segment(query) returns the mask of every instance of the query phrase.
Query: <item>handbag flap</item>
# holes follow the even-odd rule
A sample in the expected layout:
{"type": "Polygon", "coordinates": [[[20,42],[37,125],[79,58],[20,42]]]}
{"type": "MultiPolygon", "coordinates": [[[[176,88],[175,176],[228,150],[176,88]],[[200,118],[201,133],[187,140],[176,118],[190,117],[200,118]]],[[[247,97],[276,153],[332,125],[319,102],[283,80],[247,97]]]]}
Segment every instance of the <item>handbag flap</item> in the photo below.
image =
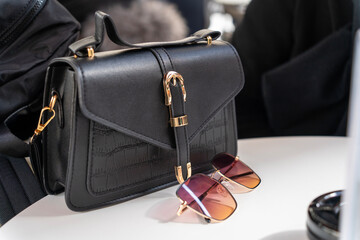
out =
{"type": "MultiPolygon", "coordinates": [[[[80,109],[87,118],[116,130],[163,148],[170,149],[175,148],[175,143],[173,130],[169,124],[169,110],[165,103],[165,99],[163,87],[163,74],[156,58],[149,49],[128,49],[96,53],[94,58],[76,58],[70,57],[56,59],[53,63],[66,62],[73,68],[78,87],[80,109]]],[[[220,41],[214,41],[212,45],[208,47],[205,43],[191,45],[168,47],[166,50],[172,62],[174,69],[170,69],[183,75],[185,88],[187,93],[186,110],[188,117],[188,137],[190,142],[215,114],[230,102],[242,88],[244,84],[243,72],[240,60],[235,50],[230,44],[220,41]]]]}

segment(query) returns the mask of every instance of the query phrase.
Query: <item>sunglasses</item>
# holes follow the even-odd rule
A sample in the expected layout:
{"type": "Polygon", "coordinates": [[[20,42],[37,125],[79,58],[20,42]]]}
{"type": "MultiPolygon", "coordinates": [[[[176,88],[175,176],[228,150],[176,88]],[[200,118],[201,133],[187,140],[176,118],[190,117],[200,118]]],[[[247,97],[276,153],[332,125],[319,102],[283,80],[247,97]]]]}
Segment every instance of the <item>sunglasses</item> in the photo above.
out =
{"type": "Polygon", "coordinates": [[[182,183],[176,192],[177,196],[181,202],[181,204],[177,212],[179,216],[187,209],[189,209],[203,217],[209,224],[211,221],[218,222],[223,221],[230,217],[237,207],[237,203],[232,195],[229,191],[221,182],[227,182],[232,183],[245,189],[245,192],[251,191],[259,185],[261,181],[258,175],[238,158],[226,153],[219,153],[213,158],[211,162],[216,171],[211,174],[211,177],[204,174],[195,174],[182,183]],[[217,181],[214,177],[217,172],[220,177],[217,181]]]}

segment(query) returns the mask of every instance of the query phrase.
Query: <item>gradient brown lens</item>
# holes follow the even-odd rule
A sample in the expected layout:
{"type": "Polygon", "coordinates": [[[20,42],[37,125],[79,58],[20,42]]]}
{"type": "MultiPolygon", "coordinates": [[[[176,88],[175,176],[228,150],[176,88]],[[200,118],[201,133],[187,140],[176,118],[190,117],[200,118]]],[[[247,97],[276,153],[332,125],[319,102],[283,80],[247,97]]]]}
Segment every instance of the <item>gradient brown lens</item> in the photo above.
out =
{"type": "Polygon", "coordinates": [[[176,193],[179,198],[183,201],[186,201],[187,205],[196,211],[210,218],[217,220],[224,220],[230,216],[235,210],[237,206],[235,200],[232,196],[227,189],[218,182],[210,177],[203,174],[196,174],[182,183],[176,193]]]}
{"type": "Polygon", "coordinates": [[[215,156],[212,161],[213,166],[222,174],[228,178],[248,188],[252,189],[256,187],[260,184],[260,179],[258,175],[251,169],[241,161],[235,159],[235,157],[229,154],[225,153],[220,153],[215,156]]]}

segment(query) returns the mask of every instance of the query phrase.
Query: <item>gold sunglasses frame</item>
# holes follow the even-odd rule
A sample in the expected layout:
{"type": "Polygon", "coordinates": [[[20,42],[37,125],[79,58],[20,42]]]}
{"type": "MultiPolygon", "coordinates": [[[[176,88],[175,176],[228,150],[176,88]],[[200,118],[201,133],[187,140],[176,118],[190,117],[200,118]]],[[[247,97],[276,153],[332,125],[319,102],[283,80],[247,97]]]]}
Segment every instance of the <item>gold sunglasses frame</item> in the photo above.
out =
{"type": "MultiPolygon", "coordinates": [[[[189,206],[187,202],[182,200],[176,193],[177,198],[180,200],[181,204],[178,209],[177,211],[177,215],[180,216],[186,209],[190,209],[193,212],[201,216],[205,219],[205,221],[209,223],[212,222],[221,222],[226,220],[227,219],[236,211],[237,207],[237,202],[229,190],[221,183],[222,179],[225,181],[229,182],[244,188],[248,189],[247,193],[253,190],[258,186],[260,185],[261,181],[261,179],[255,171],[254,171],[246,164],[240,160],[238,156],[236,156],[234,161],[239,161],[252,170],[253,173],[259,178],[259,182],[255,187],[251,188],[241,184],[227,177],[223,174],[213,165],[212,165],[215,170],[211,174],[211,176],[203,174],[199,174],[209,177],[220,184],[229,192],[235,203],[235,207],[233,211],[229,216],[224,219],[221,220],[210,217],[205,215],[197,210],[196,210],[189,206]],[[219,180],[215,179],[214,176],[217,172],[220,176],[219,180]]],[[[185,183],[182,183],[178,189],[180,189],[180,187],[185,183]]],[[[187,181],[186,179],[185,182],[187,181]]]]}
{"type": "MultiPolygon", "coordinates": [[[[252,172],[258,177],[259,181],[259,183],[255,186],[252,188],[248,187],[233,180],[229,178],[220,172],[219,168],[218,170],[214,165],[212,165],[215,170],[212,174],[211,176],[213,179],[213,176],[217,173],[223,178],[224,178],[228,181],[232,183],[234,183],[239,186],[250,190],[246,192],[249,192],[253,190],[258,186],[260,185],[261,181],[261,179],[256,172],[251,169],[253,168],[251,168],[246,164],[242,161],[240,160],[238,156],[236,156],[235,159],[235,161],[239,161],[247,167],[252,170],[252,172]]],[[[218,179],[221,180],[221,179],[222,178],[218,179]]]]}
{"type": "MultiPolygon", "coordinates": [[[[210,178],[215,181],[226,189],[226,192],[227,190],[235,203],[235,207],[233,211],[229,216],[224,219],[219,220],[212,217],[207,216],[191,207],[190,207],[186,201],[183,201],[176,193],[177,198],[180,200],[181,204],[179,207],[179,209],[177,211],[177,215],[179,216],[185,211],[188,209],[189,209],[204,218],[206,222],[210,223],[211,222],[221,222],[227,219],[234,213],[237,208],[237,203],[235,199],[228,189],[223,185],[222,185],[220,181],[216,180],[216,179],[204,174],[200,173],[193,175],[203,175],[210,178]]],[[[179,189],[181,187],[180,185],[179,189]]]]}

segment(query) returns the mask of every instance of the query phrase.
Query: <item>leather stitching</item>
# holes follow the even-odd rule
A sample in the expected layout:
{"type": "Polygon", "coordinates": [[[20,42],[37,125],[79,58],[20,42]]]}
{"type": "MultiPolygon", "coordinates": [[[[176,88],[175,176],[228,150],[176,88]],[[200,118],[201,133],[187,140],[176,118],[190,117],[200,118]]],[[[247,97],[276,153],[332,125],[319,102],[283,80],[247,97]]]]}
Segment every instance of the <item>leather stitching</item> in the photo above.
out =
{"type": "MultiPolygon", "coordinates": [[[[72,160],[71,164],[71,168],[68,168],[68,171],[71,171],[71,175],[69,189],[68,194],[69,192],[69,194],[68,198],[71,203],[71,204],[77,208],[81,209],[81,207],[78,207],[73,203],[71,201],[70,195],[72,191],[71,190],[73,185],[74,175],[75,169],[74,171],[74,166],[75,160],[74,162],[75,149],[75,145],[72,150],[73,150],[72,155],[71,153],[71,158],[68,158],[72,160]]],[[[78,127],[77,129],[78,123],[78,116],[76,103],[74,104],[73,105],[73,112],[75,116],[75,123],[73,128],[75,128],[75,131],[72,137],[73,137],[74,142],[74,144],[77,136],[78,127]]],[[[74,97],[76,100],[76,95],[74,97]]]]}
{"type": "Polygon", "coordinates": [[[91,121],[90,124],[90,133],[92,137],[91,138],[91,146],[88,147],[91,147],[91,155],[88,157],[90,162],[90,168],[88,172],[88,173],[90,180],[90,190],[92,194],[94,194],[93,185],[94,178],[92,172],[93,174],[93,165],[94,159],[93,161],[94,151],[94,134],[94,125],[95,125],[93,121],[91,121]]]}
{"type": "Polygon", "coordinates": [[[159,58],[161,61],[162,65],[163,75],[164,75],[164,77],[167,72],[164,60],[163,59],[159,53],[156,49],[153,49],[153,50],[159,58]]]}
{"type": "Polygon", "coordinates": [[[176,71],[176,70],[173,63],[171,58],[169,54],[166,50],[166,49],[162,47],[161,49],[163,50],[169,59],[171,65],[173,70],[176,71]]]}

